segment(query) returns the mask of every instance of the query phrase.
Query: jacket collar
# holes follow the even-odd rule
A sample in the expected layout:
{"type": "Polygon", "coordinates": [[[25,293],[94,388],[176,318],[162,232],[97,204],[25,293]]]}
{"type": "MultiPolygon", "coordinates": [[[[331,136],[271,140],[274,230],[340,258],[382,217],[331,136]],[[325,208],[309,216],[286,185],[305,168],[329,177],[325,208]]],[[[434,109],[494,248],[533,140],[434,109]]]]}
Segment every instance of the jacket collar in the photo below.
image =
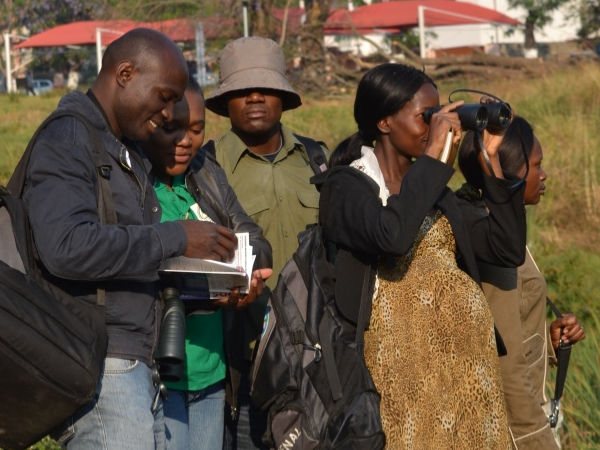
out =
{"type": "Polygon", "coordinates": [[[96,100],[84,93],[79,91],[73,91],[62,97],[58,105],[57,109],[77,110],[86,115],[90,122],[100,130],[110,132],[114,136],[109,125],[104,112],[96,100]]]}

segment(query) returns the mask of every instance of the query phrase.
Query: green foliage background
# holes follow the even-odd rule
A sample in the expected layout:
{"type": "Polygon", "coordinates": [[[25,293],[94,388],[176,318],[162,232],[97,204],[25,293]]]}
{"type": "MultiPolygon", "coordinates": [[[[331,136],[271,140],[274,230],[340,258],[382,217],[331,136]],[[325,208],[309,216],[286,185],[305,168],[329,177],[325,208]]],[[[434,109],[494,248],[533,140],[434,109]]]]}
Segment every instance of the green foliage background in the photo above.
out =
{"type": "MultiPolygon", "coordinates": [[[[533,124],[544,151],[544,166],[548,176],[546,194],[541,203],[528,211],[528,244],[549,285],[549,294],[561,310],[575,312],[586,330],[587,338],[573,349],[563,401],[565,425],[561,432],[564,449],[600,449],[598,426],[600,422],[600,292],[599,284],[600,266],[600,155],[600,67],[597,63],[564,68],[557,72],[545,74],[535,78],[483,80],[453,80],[439,83],[441,98],[445,99],[454,87],[467,87],[489,91],[511,103],[517,113],[527,118],[533,124]]],[[[0,123],[0,183],[5,184],[35,128],[56,105],[60,97],[60,92],[43,97],[0,96],[0,109],[2,116],[0,123]]],[[[327,98],[304,98],[304,105],[296,110],[285,112],[283,121],[297,132],[323,140],[331,148],[354,131],[352,107],[353,92],[342,96],[327,98]]],[[[216,137],[228,128],[228,120],[207,112],[207,139],[216,137]]],[[[38,450],[59,448],[47,438],[33,447],[38,450]]],[[[454,188],[462,184],[461,176],[457,173],[451,183],[454,188]]]]}

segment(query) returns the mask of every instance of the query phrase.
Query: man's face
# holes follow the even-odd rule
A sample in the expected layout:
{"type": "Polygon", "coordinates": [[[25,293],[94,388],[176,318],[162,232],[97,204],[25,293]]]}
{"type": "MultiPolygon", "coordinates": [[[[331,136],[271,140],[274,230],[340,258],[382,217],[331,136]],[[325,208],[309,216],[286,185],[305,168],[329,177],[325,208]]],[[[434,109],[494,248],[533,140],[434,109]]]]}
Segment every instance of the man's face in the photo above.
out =
{"type": "Polygon", "coordinates": [[[231,124],[233,129],[244,134],[256,135],[269,134],[273,129],[278,128],[282,113],[282,101],[280,96],[277,91],[265,89],[247,89],[249,90],[237,91],[230,94],[227,100],[227,106],[231,124]]]}
{"type": "Polygon", "coordinates": [[[140,67],[133,67],[129,78],[125,84],[115,115],[122,135],[133,140],[146,141],[159,128],[166,122],[172,120],[174,106],[177,101],[182,98],[187,82],[187,69],[180,59],[166,53],[164,60],[156,61],[151,61],[140,67]]]}

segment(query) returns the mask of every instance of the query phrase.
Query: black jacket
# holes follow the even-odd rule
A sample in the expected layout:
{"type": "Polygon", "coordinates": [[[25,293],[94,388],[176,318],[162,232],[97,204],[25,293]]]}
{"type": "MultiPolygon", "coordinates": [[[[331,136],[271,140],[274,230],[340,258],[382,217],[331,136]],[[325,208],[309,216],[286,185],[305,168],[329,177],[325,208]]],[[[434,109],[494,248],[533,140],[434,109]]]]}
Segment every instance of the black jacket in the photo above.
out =
{"type": "Polygon", "coordinates": [[[342,314],[354,323],[357,317],[364,270],[371,270],[371,292],[378,260],[384,255],[403,255],[410,249],[424,217],[436,207],[447,217],[452,227],[457,246],[457,262],[475,281],[480,282],[476,259],[488,261],[502,266],[516,267],[523,262],[525,255],[525,214],[522,197],[524,185],[512,189],[513,182],[489,177],[485,179],[484,197],[488,208],[488,215],[483,214],[468,202],[457,198],[446,185],[453,173],[452,168],[430,157],[422,156],[415,161],[404,178],[400,193],[388,197],[387,206],[383,206],[378,196],[379,188],[375,182],[358,170],[347,166],[332,168],[327,174],[321,186],[320,207],[320,221],[326,239],[336,244],[338,249],[335,260],[336,282],[336,301],[342,314]]]}
{"type": "MultiPolygon", "coordinates": [[[[272,267],[272,255],[271,246],[264,236],[261,228],[248,216],[239,202],[235,193],[229,183],[225,173],[212,154],[202,149],[192,163],[186,176],[186,188],[193,195],[201,210],[206,214],[216,223],[230,228],[237,232],[248,232],[255,256],[254,269],[272,267]]],[[[240,374],[245,364],[245,342],[243,334],[244,322],[250,320],[247,314],[251,312],[254,305],[250,305],[247,310],[238,311],[224,310],[223,315],[224,344],[227,361],[226,398],[232,411],[237,411],[237,393],[240,381],[240,374]]]]}
{"type": "Polygon", "coordinates": [[[95,302],[97,287],[106,287],[106,318],[109,356],[141,360],[150,365],[156,342],[160,313],[157,301],[157,269],[165,258],[183,254],[187,244],[183,227],[175,222],[160,223],[160,210],[152,185],[149,181],[150,162],[140,154],[117,139],[112,133],[101,111],[91,98],[80,92],[72,92],[61,99],[58,109],[75,109],[86,115],[96,128],[110,161],[110,186],[118,221],[117,225],[101,225],[97,207],[97,175],[90,151],[91,139],[85,126],[72,116],[55,120],[41,133],[33,149],[27,175],[23,198],[31,225],[35,242],[47,279],[55,286],[85,301],[95,302]]]}
{"type": "Polygon", "coordinates": [[[186,177],[186,188],[193,195],[201,210],[206,214],[216,223],[232,229],[237,233],[248,232],[250,237],[250,242],[253,247],[256,258],[254,268],[272,268],[272,257],[271,246],[264,236],[261,228],[248,216],[239,202],[233,189],[228,182],[226,174],[210,153],[200,150],[187,172],[186,177]]]}

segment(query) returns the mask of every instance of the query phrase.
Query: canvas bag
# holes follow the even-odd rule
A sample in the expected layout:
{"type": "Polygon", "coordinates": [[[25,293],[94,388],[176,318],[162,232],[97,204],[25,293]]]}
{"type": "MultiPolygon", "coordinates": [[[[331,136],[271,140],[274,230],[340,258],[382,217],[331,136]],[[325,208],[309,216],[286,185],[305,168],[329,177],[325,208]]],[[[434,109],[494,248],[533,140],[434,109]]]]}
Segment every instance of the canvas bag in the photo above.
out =
{"type": "Polygon", "coordinates": [[[262,337],[259,342],[251,374],[251,396],[256,405],[269,412],[265,442],[272,447],[279,449],[363,449],[376,450],[384,447],[385,437],[382,428],[379,409],[380,399],[364,360],[363,351],[363,337],[371,302],[368,279],[370,271],[366,270],[357,326],[344,319],[337,310],[334,297],[335,283],[333,266],[329,261],[320,226],[314,225],[299,235],[299,248],[284,267],[269,301],[262,337]]]}
{"type": "MultiPolygon", "coordinates": [[[[97,136],[97,131],[87,118],[75,111],[59,111],[50,115],[35,132],[9,183],[9,189],[0,186],[0,347],[0,445],[3,449],[24,448],[34,443],[50,432],[94,398],[106,352],[107,341],[104,312],[104,289],[98,289],[97,303],[93,304],[74,298],[63,292],[53,288],[41,277],[30,228],[21,199],[30,153],[39,134],[51,121],[64,116],[74,116],[85,125],[91,136],[97,136]]],[[[98,171],[98,201],[100,218],[103,223],[117,223],[109,186],[110,164],[102,147],[93,144],[92,156],[98,171]]],[[[92,142],[100,144],[100,137],[93,137],[92,142]]]]}

